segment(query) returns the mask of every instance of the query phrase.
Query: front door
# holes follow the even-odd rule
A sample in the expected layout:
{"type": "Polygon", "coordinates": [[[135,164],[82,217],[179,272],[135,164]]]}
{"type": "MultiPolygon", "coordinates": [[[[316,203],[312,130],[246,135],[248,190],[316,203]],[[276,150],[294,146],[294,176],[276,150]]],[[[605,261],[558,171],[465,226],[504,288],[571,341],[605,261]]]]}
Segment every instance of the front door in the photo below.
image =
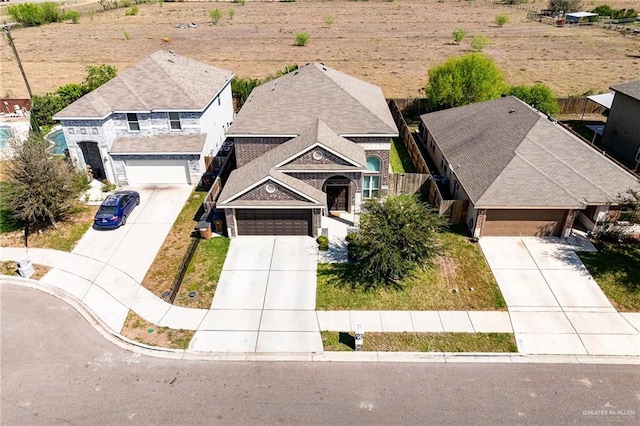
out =
{"type": "Polygon", "coordinates": [[[348,211],[348,186],[326,186],[327,199],[327,203],[329,211],[348,211]]]}
{"type": "Polygon", "coordinates": [[[101,180],[105,179],[105,174],[101,155],[98,146],[97,142],[79,142],[78,144],[82,151],[85,163],[86,164],[91,167],[91,171],[94,179],[101,180]]]}

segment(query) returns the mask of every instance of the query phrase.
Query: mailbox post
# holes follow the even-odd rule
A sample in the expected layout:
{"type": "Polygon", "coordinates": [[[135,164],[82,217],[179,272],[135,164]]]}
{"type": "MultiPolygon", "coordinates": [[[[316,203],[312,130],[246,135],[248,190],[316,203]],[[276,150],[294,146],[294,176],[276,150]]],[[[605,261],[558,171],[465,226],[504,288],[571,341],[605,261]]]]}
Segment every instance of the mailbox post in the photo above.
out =
{"type": "Polygon", "coordinates": [[[355,351],[362,351],[364,336],[364,332],[362,324],[356,324],[355,327],[355,351]]]}

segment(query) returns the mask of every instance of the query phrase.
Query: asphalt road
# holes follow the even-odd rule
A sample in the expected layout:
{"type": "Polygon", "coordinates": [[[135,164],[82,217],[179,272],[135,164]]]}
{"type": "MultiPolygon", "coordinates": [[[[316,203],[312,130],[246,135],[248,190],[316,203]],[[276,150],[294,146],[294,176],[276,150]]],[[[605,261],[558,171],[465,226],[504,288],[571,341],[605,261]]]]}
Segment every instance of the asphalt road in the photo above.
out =
{"type": "Polygon", "coordinates": [[[168,360],[135,355],[107,342],[74,310],[64,302],[41,292],[11,285],[1,285],[0,289],[1,369],[1,425],[56,424],[92,425],[105,424],[486,424],[600,424],[605,423],[640,424],[640,367],[626,365],[496,364],[426,364],[239,362],[193,361],[168,360]]]}

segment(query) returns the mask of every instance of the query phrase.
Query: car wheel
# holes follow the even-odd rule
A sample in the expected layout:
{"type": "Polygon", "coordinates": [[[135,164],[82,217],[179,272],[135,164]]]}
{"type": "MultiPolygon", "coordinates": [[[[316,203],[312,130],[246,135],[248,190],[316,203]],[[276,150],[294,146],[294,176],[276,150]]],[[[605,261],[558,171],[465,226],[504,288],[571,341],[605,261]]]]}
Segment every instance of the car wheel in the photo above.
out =
{"type": "Polygon", "coordinates": [[[140,198],[138,198],[140,197],[136,198],[136,206],[140,204],[140,198]]]}
{"type": "Polygon", "coordinates": [[[125,217],[124,215],[121,223],[121,227],[122,226],[126,225],[127,219],[126,215],[125,217]]]}

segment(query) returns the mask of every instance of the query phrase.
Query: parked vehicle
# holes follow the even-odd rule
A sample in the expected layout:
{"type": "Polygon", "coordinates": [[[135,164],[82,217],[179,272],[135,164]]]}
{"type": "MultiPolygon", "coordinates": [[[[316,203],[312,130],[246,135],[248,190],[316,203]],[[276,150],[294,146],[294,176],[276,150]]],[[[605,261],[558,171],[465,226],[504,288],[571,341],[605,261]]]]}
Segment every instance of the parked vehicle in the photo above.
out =
{"type": "Polygon", "coordinates": [[[121,191],[110,195],[104,200],[94,218],[94,227],[98,229],[113,229],[126,224],[127,218],[133,210],[140,202],[140,196],[138,192],[134,191],[121,191]]]}

